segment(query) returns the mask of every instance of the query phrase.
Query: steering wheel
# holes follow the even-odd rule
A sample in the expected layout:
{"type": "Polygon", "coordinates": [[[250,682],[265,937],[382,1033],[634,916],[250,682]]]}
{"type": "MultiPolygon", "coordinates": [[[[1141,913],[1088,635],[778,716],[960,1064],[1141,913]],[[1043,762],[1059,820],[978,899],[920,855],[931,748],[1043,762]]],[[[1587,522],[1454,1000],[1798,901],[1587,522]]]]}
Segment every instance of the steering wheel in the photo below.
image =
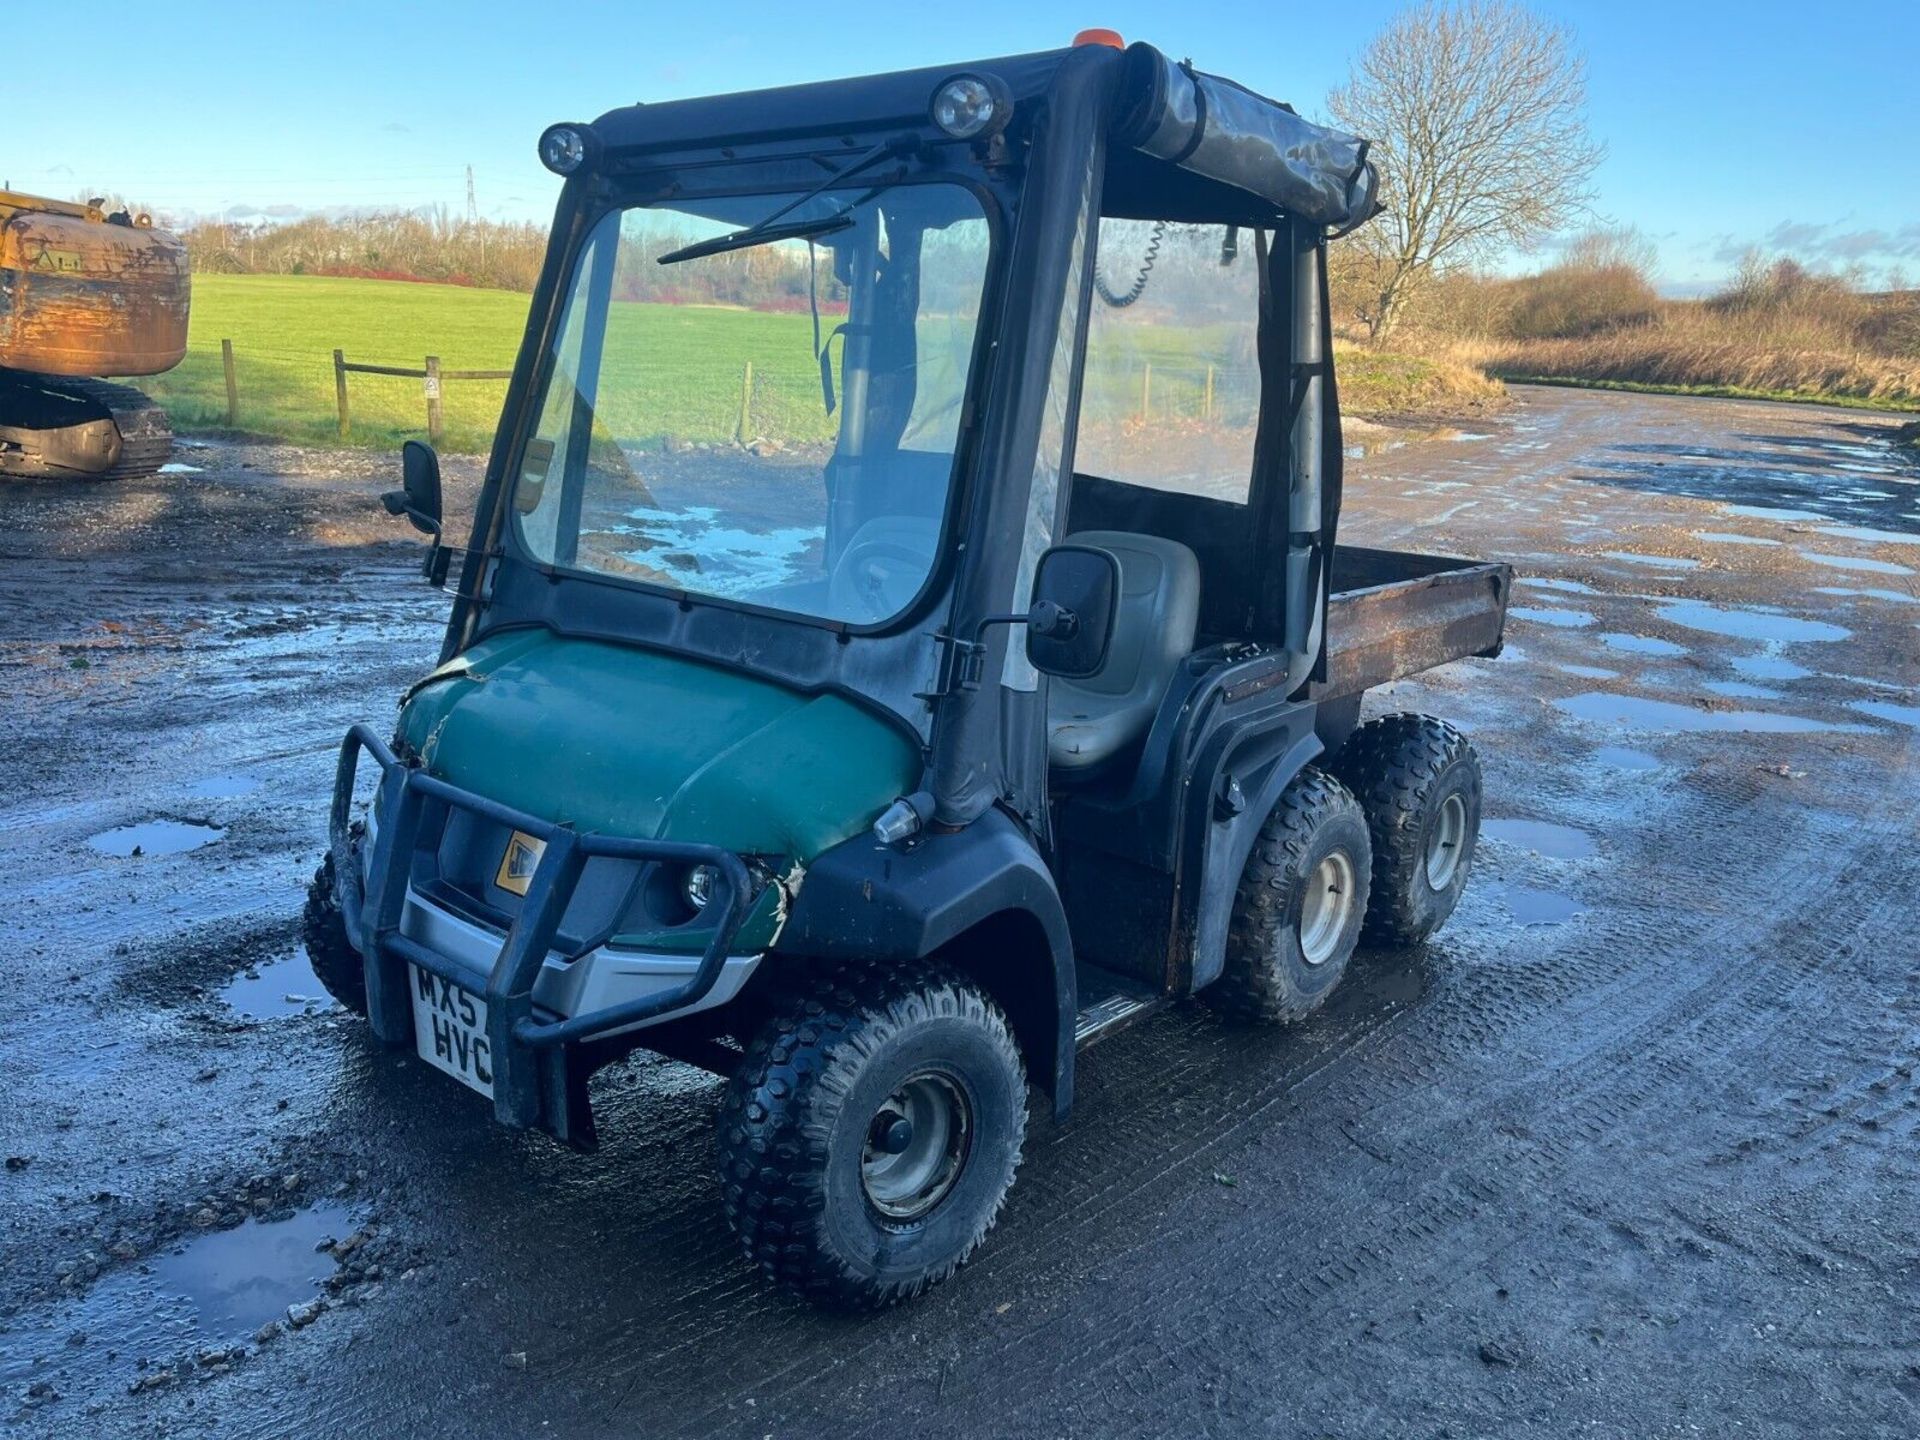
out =
{"type": "Polygon", "coordinates": [[[834,567],[829,586],[829,605],[835,617],[856,623],[876,623],[897,614],[916,596],[932,568],[935,527],[930,521],[925,536],[907,533],[900,522],[881,520],[862,527],[834,567]],[[884,533],[867,533],[885,526],[884,533]]]}

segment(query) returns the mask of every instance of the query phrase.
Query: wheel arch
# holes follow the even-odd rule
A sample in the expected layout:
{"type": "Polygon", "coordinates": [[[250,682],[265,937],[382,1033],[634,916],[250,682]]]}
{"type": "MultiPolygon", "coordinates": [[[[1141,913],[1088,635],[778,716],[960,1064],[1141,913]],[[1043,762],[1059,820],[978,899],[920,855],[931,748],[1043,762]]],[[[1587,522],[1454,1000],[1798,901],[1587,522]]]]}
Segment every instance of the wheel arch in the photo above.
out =
{"type": "Polygon", "coordinates": [[[883,846],[864,834],[831,848],[810,865],[776,947],[781,954],[828,959],[855,958],[910,962],[938,956],[975,978],[1006,1013],[1031,1074],[1053,1100],[1056,1118],[1064,1118],[1072,1104],[1077,986],[1067,921],[1053,875],[1024,829],[998,809],[955,831],[932,833],[907,850],[883,846]]]}
{"type": "Polygon", "coordinates": [[[1006,1015],[1027,1066],[1053,1100],[1057,1118],[1064,1118],[1072,1101],[1073,1026],[1078,1007],[1070,955],[1063,967],[1055,958],[1059,952],[1045,922],[1029,908],[1007,908],[988,916],[944,943],[935,954],[980,985],[1006,1015]],[[1070,989],[1064,996],[1059,987],[1063,974],[1070,989]]]}
{"type": "Polygon", "coordinates": [[[1325,753],[1323,743],[1310,724],[1276,729],[1237,745],[1210,768],[1213,778],[1207,793],[1220,794],[1223,776],[1231,775],[1238,783],[1245,802],[1237,812],[1225,815],[1217,804],[1194,805],[1188,819],[1194,831],[1191,854],[1193,883],[1180,886],[1192,911],[1191,991],[1199,991],[1219,977],[1224,967],[1229,920],[1238,883],[1264,822],[1284,790],[1301,771],[1325,753]]]}

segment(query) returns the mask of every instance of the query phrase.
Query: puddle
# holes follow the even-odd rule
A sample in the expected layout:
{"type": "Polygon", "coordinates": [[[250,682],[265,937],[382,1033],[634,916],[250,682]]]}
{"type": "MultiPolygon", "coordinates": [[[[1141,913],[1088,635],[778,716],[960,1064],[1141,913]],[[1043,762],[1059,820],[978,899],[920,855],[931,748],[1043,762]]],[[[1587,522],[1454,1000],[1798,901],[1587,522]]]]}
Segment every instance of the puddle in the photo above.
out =
{"type": "Polygon", "coordinates": [[[1920,545],[1920,533],[1913,533],[1864,527],[1842,526],[1822,526],[1818,533],[1825,536],[1863,541],[1868,543],[1894,545],[1920,545]]]}
{"type": "Polygon", "coordinates": [[[203,467],[193,465],[180,462],[168,462],[159,467],[158,473],[165,474],[184,474],[203,473],[203,467]]]}
{"type": "Polygon", "coordinates": [[[1821,513],[1784,508],[1744,505],[1727,505],[1726,509],[1728,513],[1749,518],[1781,522],[1825,522],[1832,518],[1821,513]]]}
{"type": "Polygon", "coordinates": [[[1582,859],[1598,854],[1597,844],[1587,832],[1568,826],[1550,822],[1512,818],[1497,818],[1483,821],[1482,832],[1486,837],[1522,848],[1544,857],[1556,859],[1582,859]]]}
{"type": "Polygon", "coordinates": [[[1750,678],[1780,681],[1788,681],[1807,677],[1813,673],[1809,669],[1783,657],[1771,653],[1751,656],[1734,656],[1729,662],[1735,671],[1750,678]]]}
{"type": "Polygon", "coordinates": [[[1516,582],[1520,585],[1582,595],[1593,595],[1599,593],[1594,587],[1578,581],[1553,577],[1522,577],[1516,582]]]}
{"type": "Polygon", "coordinates": [[[1656,656],[1678,656],[1687,653],[1685,647],[1663,639],[1624,633],[1606,633],[1599,638],[1609,647],[1635,653],[1656,656]]]}
{"type": "Polygon", "coordinates": [[[1701,562],[1692,558],[1645,554],[1630,552],[1601,552],[1605,557],[1629,563],[1665,569],[1688,570],[1697,568],[1701,562]]]}
{"type": "Polygon", "coordinates": [[[1403,1007],[1412,1005],[1421,999],[1426,989],[1426,977],[1419,968],[1402,964],[1377,968],[1367,967],[1359,974],[1360,994],[1371,1003],[1370,1008],[1380,1006],[1403,1007]]]}
{"type": "Polygon", "coordinates": [[[1593,753],[1594,760],[1601,764],[1628,771],[1643,772],[1660,768],[1661,762],[1652,754],[1628,747],[1608,747],[1597,748],[1593,753]]]}
{"type": "Polygon", "coordinates": [[[87,844],[101,853],[120,858],[176,854],[204,846],[223,838],[226,829],[205,821],[152,820],[115,828],[89,837],[87,844]]]}
{"type": "Polygon", "coordinates": [[[1747,682],[1739,681],[1708,681],[1701,687],[1708,692],[1730,698],[1769,700],[1781,698],[1780,692],[1747,682]]]}
{"type": "Polygon", "coordinates": [[[192,782],[185,787],[183,793],[190,798],[205,799],[228,798],[248,793],[257,788],[258,782],[254,779],[240,775],[216,775],[192,782]]]}
{"type": "Polygon", "coordinates": [[[270,1019],[304,1013],[326,1006],[330,1002],[312,969],[305,947],[301,944],[290,954],[241,972],[219,991],[220,1000],[237,1013],[255,1019],[270,1019]]]}
{"type": "Polygon", "coordinates": [[[1842,640],[1851,633],[1846,629],[1823,622],[1753,609],[1723,608],[1696,601],[1685,601],[1664,605],[1656,612],[1660,618],[1687,628],[1739,639],[1792,643],[1842,640]]]}
{"type": "Polygon", "coordinates": [[[1797,552],[1801,557],[1818,564],[1835,568],[1905,576],[1916,573],[1911,567],[1889,561],[1868,557],[1832,555],[1802,549],[1797,552]]]}
{"type": "Polygon", "coordinates": [[[1582,611],[1552,609],[1542,607],[1510,606],[1507,612],[1509,616],[1559,628],[1580,628],[1593,624],[1595,616],[1582,611]]]}
{"type": "Polygon", "coordinates": [[[288,1307],[314,1297],[337,1262],[315,1248],[327,1239],[348,1236],[356,1225],[346,1206],[324,1204],[279,1220],[248,1219],[232,1229],[204,1232],[135,1267],[113,1271],[76,1300],[52,1307],[38,1325],[16,1322],[0,1340],[0,1382],[10,1384],[47,1376],[59,1389],[62,1372],[95,1381],[111,1362],[132,1375],[136,1358],[165,1363],[206,1347],[244,1343],[267,1321],[283,1318],[288,1307]],[[81,1344],[69,1343],[75,1333],[87,1337],[81,1344]]]}
{"type": "Polygon", "coordinates": [[[1553,701],[1556,707],[1579,718],[1644,730],[1679,732],[1811,733],[1816,732],[1865,733],[1867,727],[1838,724],[1786,713],[1709,709],[1694,705],[1602,692],[1589,692],[1553,701]]]}
{"type": "Polygon", "coordinates": [[[1782,542],[1776,539],[1750,536],[1729,532],[1707,532],[1692,532],[1695,538],[1712,543],[1753,546],[1779,546],[1782,542]]]}
{"type": "Polygon", "coordinates": [[[1618,678],[1619,672],[1595,666],[1568,663],[1556,665],[1556,668],[1565,673],[1581,678],[1601,680],[1618,678]]]}
{"type": "Polygon", "coordinates": [[[1880,588],[1815,587],[1814,593],[1842,598],[1866,598],[1901,604],[1920,603],[1920,595],[1880,588]]]}
{"type": "Polygon", "coordinates": [[[1493,895],[1502,903],[1518,924],[1524,927],[1562,924],[1585,912],[1585,907],[1573,897],[1554,891],[1500,882],[1491,888],[1493,895]]]}
{"type": "Polygon", "coordinates": [[[1906,705],[1882,701],[1862,700],[1849,703],[1850,709],[1882,719],[1909,726],[1920,728],[1920,706],[1906,705]]]}

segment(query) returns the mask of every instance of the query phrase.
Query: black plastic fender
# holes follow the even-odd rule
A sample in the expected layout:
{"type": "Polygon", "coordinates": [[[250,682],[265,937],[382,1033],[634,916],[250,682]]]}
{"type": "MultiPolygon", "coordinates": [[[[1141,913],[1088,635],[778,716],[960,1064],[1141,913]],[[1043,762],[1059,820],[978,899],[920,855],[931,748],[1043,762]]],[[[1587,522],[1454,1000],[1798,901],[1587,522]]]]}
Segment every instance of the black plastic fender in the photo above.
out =
{"type": "Polygon", "coordinates": [[[884,846],[865,833],[823,852],[809,867],[776,946],[778,953],[826,958],[880,958],[908,962],[926,957],[981,927],[1015,920],[1044,938],[1045,956],[1027,954],[1031,946],[1000,947],[980,957],[990,989],[1006,1011],[1037,1080],[1053,1099],[1056,1118],[1064,1118],[1072,1102],[1077,987],[1068,925],[1053,875],[1025,830],[1002,810],[991,808],[974,821],[950,832],[933,831],[908,847],[884,846]]]}
{"type": "Polygon", "coordinates": [[[1210,790],[1195,788],[1188,819],[1195,849],[1191,884],[1183,879],[1182,892],[1194,906],[1191,990],[1198,991],[1218,978],[1223,969],[1229,924],[1239,882],[1262,826],[1286,786],[1326,748],[1310,725],[1304,731],[1290,726],[1233,739],[1242,742],[1218,755],[1216,763],[1197,766],[1195,779],[1211,779],[1210,790]],[[1238,790],[1238,809],[1230,809],[1221,798],[1230,778],[1238,790]]]}

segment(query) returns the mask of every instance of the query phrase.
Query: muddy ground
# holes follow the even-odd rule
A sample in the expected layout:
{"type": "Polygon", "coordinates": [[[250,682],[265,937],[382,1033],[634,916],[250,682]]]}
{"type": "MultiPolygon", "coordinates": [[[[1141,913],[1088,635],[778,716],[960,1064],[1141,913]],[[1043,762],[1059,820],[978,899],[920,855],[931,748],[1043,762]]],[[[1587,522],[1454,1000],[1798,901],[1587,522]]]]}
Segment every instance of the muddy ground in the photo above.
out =
{"type": "MultiPolygon", "coordinates": [[[[1461,438],[1381,449],[1353,463],[1347,538],[1512,561],[1525,575],[1504,658],[1457,665],[1371,702],[1441,713],[1469,729],[1486,760],[1488,830],[1462,910],[1423,952],[1364,955],[1328,1010],[1289,1033],[1227,1028],[1198,1008],[1173,1008],[1088,1054],[1071,1124],[1035,1120],[1021,1183],[980,1260],[926,1300],[872,1319],[826,1319],[761,1286],[724,1228],[708,1158],[717,1080],[659,1061],[607,1074],[598,1086],[605,1149],[589,1158],[501,1130],[447,1078],[374,1047],[304,971],[292,923],[320,846],[335,743],[352,720],[383,717],[435,654],[444,610],[372,504],[388,463],[264,447],[185,450],[194,470],[112,490],[11,486],[0,492],[0,888],[6,996],[0,1021],[0,1427],[25,1435],[1468,1435],[1911,1434],[1920,1428],[1919,772],[1920,468],[1889,450],[1882,418],[1758,404],[1520,389],[1513,411],[1461,438]]],[[[475,476],[454,466],[455,509],[475,476]]]]}

